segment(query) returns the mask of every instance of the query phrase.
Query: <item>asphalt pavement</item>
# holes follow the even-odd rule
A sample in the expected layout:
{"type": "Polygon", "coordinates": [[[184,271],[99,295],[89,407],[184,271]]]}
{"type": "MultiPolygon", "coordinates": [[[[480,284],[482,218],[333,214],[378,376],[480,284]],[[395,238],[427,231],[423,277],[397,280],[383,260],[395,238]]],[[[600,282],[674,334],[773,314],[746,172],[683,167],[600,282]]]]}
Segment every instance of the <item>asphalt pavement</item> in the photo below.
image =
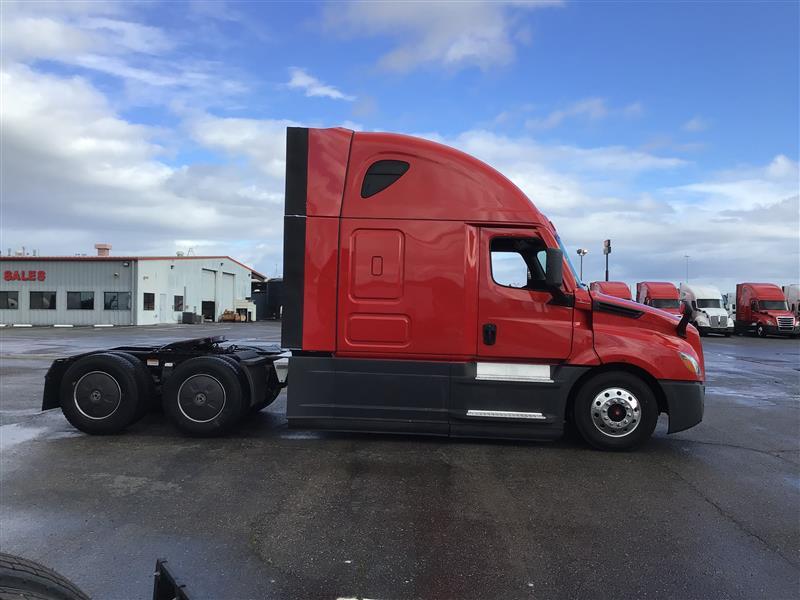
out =
{"type": "Polygon", "coordinates": [[[153,344],[203,335],[225,335],[238,342],[278,342],[278,323],[99,329],[3,329],[0,339],[0,549],[37,560],[66,575],[95,598],[149,599],[155,558],[168,558],[171,569],[187,584],[191,598],[378,598],[797,598],[800,589],[800,341],[783,339],[704,338],[708,383],[704,422],[689,431],[667,436],[663,417],[650,443],[634,453],[605,453],[590,449],[573,435],[554,443],[518,443],[324,433],[288,429],[284,418],[285,394],[228,438],[203,440],[182,437],[156,413],[119,436],[93,437],[76,432],[57,410],[39,413],[44,372],[53,358],[87,350],[134,343],[153,344]]]}

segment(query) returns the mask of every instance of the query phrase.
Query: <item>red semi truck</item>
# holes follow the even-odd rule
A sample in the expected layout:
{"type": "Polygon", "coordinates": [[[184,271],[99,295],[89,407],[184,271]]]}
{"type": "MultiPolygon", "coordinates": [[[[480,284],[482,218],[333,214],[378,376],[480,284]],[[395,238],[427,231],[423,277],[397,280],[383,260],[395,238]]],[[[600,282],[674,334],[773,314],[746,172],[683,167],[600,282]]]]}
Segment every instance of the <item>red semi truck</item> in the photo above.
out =
{"type": "Polygon", "coordinates": [[[800,324],[795,316],[789,309],[783,292],[779,286],[767,283],[739,283],[736,289],[736,315],[734,323],[734,330],[735,334],[754,333],[761,337],[769,335],[794,336],[800,335],[800,324]]]}
{"type": "Polygon", "coordinates": [[[289,427],[541,440],[559,438],[570,420],[590,444],[603,449],[631,449],[651,436],[659,413],[668,413],[670,434],[697,425],[703,416],[704,366],[700,338],[685,316],[679,323],[662,311],[586,289],[576,276],[553,225],[512,182],[479,160],[441,144],[402,135],[333,129],[288,128],[287,135],[282,349],[230,347],[215,337],[157,347],[125,347],[55,361],[47,376],[43,408],[61,407],[70,422],[88,433],[109,433],[125,427],[143,414],[153,397],[160,397],[166,415],[184,432],[209,436],[227,431],[246,414],[265,405],[288,383],[287,412],[289,427]]]}
{"type": "Polygon", "coordinates": [[[678,288],[674,284],[667,282],[640,282],[636,284],[637,296],[637,302],[660,309],[672,314],[677,315],[682,314],[680,302],[680,296],[678,288]]]}
{"type": "Polygon", "coordinates": [[[628,300],[632,300],[632,297],[630,288],[626,283],[618,281],[595,281],[590,284],[590,291],[601,293],[623,299],[628,300]]]}

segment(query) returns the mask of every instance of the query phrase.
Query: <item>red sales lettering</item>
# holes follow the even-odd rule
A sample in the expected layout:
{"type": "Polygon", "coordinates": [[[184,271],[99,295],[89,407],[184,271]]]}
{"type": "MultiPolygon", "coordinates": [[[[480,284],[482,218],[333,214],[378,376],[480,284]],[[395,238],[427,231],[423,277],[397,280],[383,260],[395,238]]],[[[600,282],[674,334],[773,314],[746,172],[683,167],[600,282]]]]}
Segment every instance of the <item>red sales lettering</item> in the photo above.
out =
{"type": "Polygon", "coordinates": [[[15,271],[5,270],[3,277],[5,281],[45,281],[46,277],[46,272],[42,270],[36,271],[37,270],[21,271],[15,271]]]}

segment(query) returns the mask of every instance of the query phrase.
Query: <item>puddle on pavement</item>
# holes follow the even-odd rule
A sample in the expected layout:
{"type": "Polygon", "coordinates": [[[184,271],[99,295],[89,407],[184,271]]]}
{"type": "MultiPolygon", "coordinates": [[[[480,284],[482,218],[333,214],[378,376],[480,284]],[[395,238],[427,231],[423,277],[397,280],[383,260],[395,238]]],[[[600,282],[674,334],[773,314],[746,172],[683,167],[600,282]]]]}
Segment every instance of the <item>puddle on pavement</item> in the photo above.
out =
{"type": "Polygon", "coordinates": [[[81,436],[82,434],[76,431],[53,431],[51,427],[47,426],[37,426],[24,423],[17,423],[0,426],[0,450],[6,450],[12,447],[35,439],[44,438],[48,440],[61,439],[81,436]]]}

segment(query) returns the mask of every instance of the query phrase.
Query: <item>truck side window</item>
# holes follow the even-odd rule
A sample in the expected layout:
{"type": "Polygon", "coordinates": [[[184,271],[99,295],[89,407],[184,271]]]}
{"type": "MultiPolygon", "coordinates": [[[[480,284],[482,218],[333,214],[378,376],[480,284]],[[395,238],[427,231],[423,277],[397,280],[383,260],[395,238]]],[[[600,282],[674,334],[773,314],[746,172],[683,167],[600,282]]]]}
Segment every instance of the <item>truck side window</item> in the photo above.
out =
{"type": "Polygon", "coordinates": [[[545,288],[545,277],[546,249],[544,243],[536,238],[524,238],[498,237],[492,239],[490,248],[492,277],[493,281],[499,285],[514,288],[536,290],[545,288]]]}
{"type": "Polygon", "coordinates": [[[393,160],[382,160],[374,162],[368,169],[363,180],[361,191],[361,198],[367,198],[373,196],[396,182],[409,168],[409,163],[403,161],[393,160]]]}

